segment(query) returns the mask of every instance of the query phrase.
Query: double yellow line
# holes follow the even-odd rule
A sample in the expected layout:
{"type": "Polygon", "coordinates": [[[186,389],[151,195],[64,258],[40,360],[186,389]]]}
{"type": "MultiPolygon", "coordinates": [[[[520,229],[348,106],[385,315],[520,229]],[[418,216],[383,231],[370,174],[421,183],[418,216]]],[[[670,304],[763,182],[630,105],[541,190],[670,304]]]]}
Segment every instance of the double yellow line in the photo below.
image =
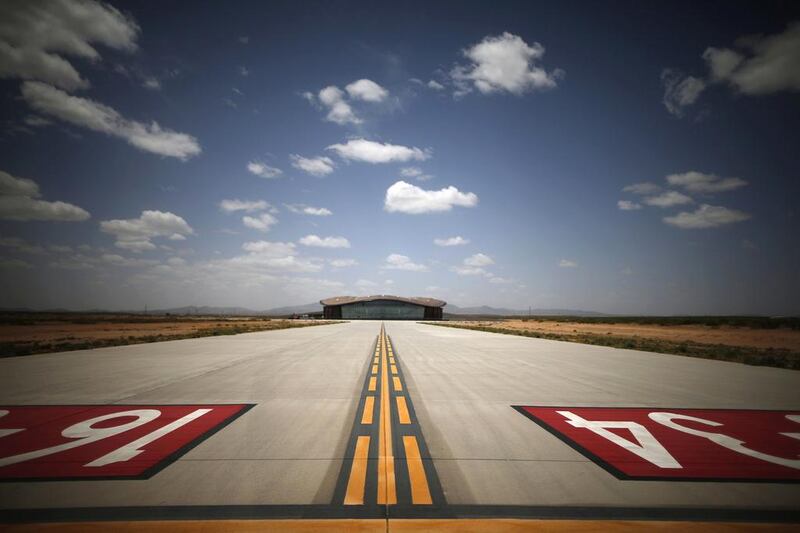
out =
{"type": "MultiPolygon", "coordinates": [[[[395,397],[397,420],[400,425],[410,425],[412,422],[406,397],[400,394],[404,391],[403,383],[398,371],[394,352],[382,325],[370,371],[370,375],[361,418],[361,425],[367,428],[373,424],[376,398],[379,402],[378,425],[378,458],[376,503],[383,505],[393,505],[398,503],[394,450],[393,429],[394,425],[390,389],[390,374],[395,397]],[[380,378],[380,391],[376,390],[380,378]]],[[[431,494],[417,439],[415,435],[402,435],[402,439],[411,492],[411,504],[432,505],[431,494]]],[[[365,501],[365,492],[369,461],[370,435],[359,435],[357,440],[344,500],[344,505],[363,505],[365,501]]]]}

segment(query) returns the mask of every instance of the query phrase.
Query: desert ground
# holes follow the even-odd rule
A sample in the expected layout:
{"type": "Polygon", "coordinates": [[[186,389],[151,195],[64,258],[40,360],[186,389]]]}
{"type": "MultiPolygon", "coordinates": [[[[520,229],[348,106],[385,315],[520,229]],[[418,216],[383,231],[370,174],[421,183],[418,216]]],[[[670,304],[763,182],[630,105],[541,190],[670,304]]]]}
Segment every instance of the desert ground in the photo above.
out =
{"type": "Polygon", "coordinates": [[[0,315],[0,356],[24,355],[81,349],[209,336],[225,335],[326,324],[329,322],[318,320],[276,319],[253,317],[186,316],[62,313],[10,313],[0,315]]]}
{"type": "Polygon", "coordinates": [[[562,335],[581,334],[612,335],[622,337],[641,337],[676,342],[688,342],[746,347],[782,349],[800,351],[800,331],[786,328],[764,329],[745,327],[693,325],[680,325],[672,326],[637,324],[592,324],[572,322],[539,321],[533,320],[481,321],[480,325],[497,326],[515,330],[548,332],[562,335]]]}
{"type": "Polygon", "coordinates": [[[682,324],[665,324],[651,323],[653,319],[643,319],[643,323],[637,323],[635,317],[624,319],[615,318],[603,323],[603,319],[578,320],[531,317],[533,318],[487,320],[451,320],[440,323],[447,326],[601,345],[708,358],[787,368],[800,368],[800,330],[794,320],[732,320],[732,324],[718,324],[713,320],[696,319],[696,323],[682,324]]]}

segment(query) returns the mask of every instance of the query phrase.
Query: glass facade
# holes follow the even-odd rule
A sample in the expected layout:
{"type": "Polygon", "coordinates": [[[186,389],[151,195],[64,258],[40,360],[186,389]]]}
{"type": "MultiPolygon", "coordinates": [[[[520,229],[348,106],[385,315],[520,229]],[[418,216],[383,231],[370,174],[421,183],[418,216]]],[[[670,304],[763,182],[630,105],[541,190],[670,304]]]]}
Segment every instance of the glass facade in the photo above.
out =
{"type": "Polygon", "coordinates": [[[395,319],[422,320],[425,315],[425,307],[408,303],[388,300],[377,300],[366,302],[359,302],[341,305],[341,319],[395,319]]]}

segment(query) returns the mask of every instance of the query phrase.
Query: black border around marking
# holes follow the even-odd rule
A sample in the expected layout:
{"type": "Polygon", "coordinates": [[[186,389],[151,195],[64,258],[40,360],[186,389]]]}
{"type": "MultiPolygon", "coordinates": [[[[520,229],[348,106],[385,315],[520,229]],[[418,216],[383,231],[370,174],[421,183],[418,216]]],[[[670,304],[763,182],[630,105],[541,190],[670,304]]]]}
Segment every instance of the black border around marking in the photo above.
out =
{"type": "MultiPolygon", "coordinates": [[[[623,472],[594,453],[572,439],[525,410],[526,407],[552,409],[650,409],[650,407],[590,406],[569,406],[511,405],[512,408],[569,446],[618,479],[625,481],[650,481],[703,483],[707,482],[720,483],[795,484],[800,484],[800,479],[772,479],[750,478],[707,478],[685,477],[641,476],[631,476],[623,472]]],[[[729,411],[775,412],[777,410],[757,409],[740,409],[728,408],[722,409],[702,408],[652,407],[653,410],[683,410],[706,411],[710,410],[729,411]]]]}
{"type": "Polygon", "coordinates": [[[102,407],[185,407],[218,406],[229,406],[242,405],[241,409],[227,418],[165,457],[138,475],[106,476],[84,477],[75,476],[63,477],[40,477],[0,478],[0,483],[58,482],[65,481],[83,481],[87,482],[102,481],[147,480],[174,463],[181,457],[243,415],[258,404],[249,403],[193,403],[189,404],[64,404],[34,405],[5,405],[0,407],[16,408],[25,407],[85,407],[89,408],[102,407]]]}

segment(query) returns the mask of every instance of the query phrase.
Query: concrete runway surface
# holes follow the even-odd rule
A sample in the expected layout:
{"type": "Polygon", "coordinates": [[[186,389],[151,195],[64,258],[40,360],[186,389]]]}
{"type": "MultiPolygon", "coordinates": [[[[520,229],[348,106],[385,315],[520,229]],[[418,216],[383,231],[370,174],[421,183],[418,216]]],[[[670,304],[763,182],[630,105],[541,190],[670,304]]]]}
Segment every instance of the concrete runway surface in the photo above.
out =
{"type": "MultiPolygon", "coordinates": [[[[11,477],[0,478],[0,521],[26,522],[314,519],[342,528],[367,531],[391,517],[408,530],[440,521],[455,530],[503,529],[519,518],[545,520],[555,528],[555,519],[588,520],[714,521],[737,529],[742,523],[770,522],[769,527],[800,521],[800,485],[796,480],[660,480],[621,479],[591,457],[511,406],[800,411],[800,372],[693,358],[446,328],[409,322],[363,322],[0,359],[0,431],[8,428],[19,407],[37,405],[54,429],[53,445],[64,445],[59,433],[66,426],[44,406],[202,406],[248,404],[228,420],[202,430],[208,433],[177,438],[169,456],[142,474],[78,479],[94,457],[79,456],[80,447],[29,461],[18,451],[4,451],[4,442],[19,442],[35,423],[0,437],[0,477],[5,469],[15,468],[11,477]],[[58,461],[59,454],[79,454],[57,467],[71,473],[47,479],[48,462],[27,479],[26,469],[37,461],[58,461]],[[19,452],[17,463],[4,467],[3,457],[19,452]]],[[[210,415],[162,429],[171,436],[136,442],[143,461],[150,446],[159,446],[210,415]]],[[[110,467],[133,464],[118,452],[110,467]]],[[[783,458],[790,477],[796,457],[783,458]]],[[[114,436],[125,451],[124,433],[114,436]]],[[[106,445],[87,441],[86,450],[106,445]]]]}

